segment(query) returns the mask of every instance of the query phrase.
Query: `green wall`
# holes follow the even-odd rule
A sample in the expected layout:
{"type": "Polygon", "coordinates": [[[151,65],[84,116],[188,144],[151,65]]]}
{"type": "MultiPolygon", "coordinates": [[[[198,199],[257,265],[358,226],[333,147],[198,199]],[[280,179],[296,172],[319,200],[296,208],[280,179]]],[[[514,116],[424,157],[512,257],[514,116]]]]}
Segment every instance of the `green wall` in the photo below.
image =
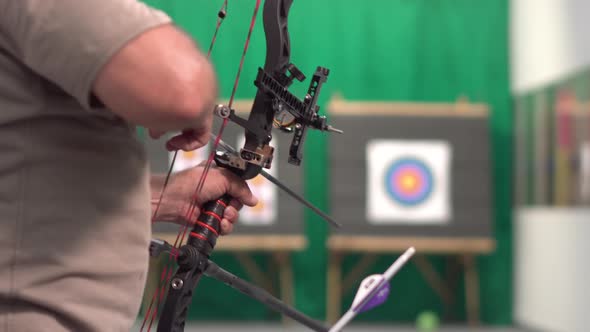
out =
{"type": "MultiPolygon", "coordinates": [[[[318,64],[331,69],[330,79],[322,92],[320,104],[324,105],[333,93],[340,93],[350,100],[454,101],[462,94],[471,101],[489,103],[492,111],[491,123],[493,139],[495,228],[497,251],[492,255],[479,259],[481,280],[482,318],[487,323],[506,324],[512,322],[511,255],[511,210],[512,120],[509,90],[508,37],[508,0],[404,0],[339,1],[295,0],[289,18],[293,62],[309,77],[318,64]]],[[[305,219],[306,231],[310,244],[306,251],[295,256],[296,303],[299,308],[317,318],[323,318],[325,314],[326,237],[329,230],[320,219],[308,212],[305,219]]],[[[441,310],[441,304],[414,267],[410,266],[394,279],[392,295],[388,303],[359,319],[386,321],[411,321],[423,310],[441,310]]],[[[219,76],[222,96],[229,97],[251,16],[254,1],[230,1],[227,17],[221,29],[212,57],[219,76]]],[[[258,320],[278,317],[269,313],[260,305],[211,280],[201,282],[191,313],[191,318],[200,319],[258,320]]],[[[217,12],[223,1],[150,0],[149,3],[165,10],[206,49],[213,33],[217,12]]],[[[329,168],[327,164],[327,138],[324,134],[312,132],[307,142],[305,158],[306,197],[324,209],[329,209],[327,195],[329,168]]],[[[257,67],[263,64],[265,49],[262,20],[259,16],[237,94],[237,98],[252,98],[255,92],[253,84],[257,67]]],[[[225,268],[241,273],[238,264],[228,255],[216,254],[215,259],[225,268]]],[[[366,273],[380,271],[394,257],[383,257],[379,264],[366,273]]],[[[445,260],[433,256],[436,265],[443,269],[445,260]]],[[[294,91],[302,95],[307,86],[301,83],[294,91]]],[[[256,258],[264,265],[266,258],[261,255],[256,258]]],[[[461,310],[465,305],[459,302],[456,309],[461,310]]],[[[356,258],[349,256],[347,265],[356,258]]]]}

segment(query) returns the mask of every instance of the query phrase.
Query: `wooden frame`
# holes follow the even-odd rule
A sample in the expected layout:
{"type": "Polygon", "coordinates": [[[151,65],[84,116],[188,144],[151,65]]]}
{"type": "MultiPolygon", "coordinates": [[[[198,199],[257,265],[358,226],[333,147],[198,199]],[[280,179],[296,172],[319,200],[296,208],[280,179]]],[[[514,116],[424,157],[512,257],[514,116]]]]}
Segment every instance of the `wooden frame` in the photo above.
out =
{"type": "Polygon", "coordinates": [[[478,103],[471,103],[465,98],[460,98],[454,103],[420,102],[397,102],[375,101],[351,101],[345,100],[341,95],[334,94],[328,104],[327,108],[330,114],[353,116],[365,116],[368,114],[375,115],[416,116],[433,117],[437,116],[454,117],[487,117],[489,112],[487,104],[478,103]]]}
{"type": "MultiPolygon", "coordinates": [[[[401,253],[411,246],[416,248],[416,254],[412,260],[427,282],[448,307],[454,302],[454,285],[449,285],[449,281],[456,281],[456,270],[444,277],[437,272],[427,258],[426,254],[443,255],[456,260],[465,277],[465,290],[467,315],[470,325],[477,325],[479,321],[479,281],[476,260],[478,254],[489,254],[495,250],[495,240],[488,237],[418,237],[355,235],[331,235],[326,243],[329,253],[329,262],[327,277],[328,288],[327,305],[327,319],[331,322],[335,321],[340,315],[342,295],[358,282],[376,260],[378,254],[390,254],[401,253]],[[342,272],[341,264],[344,256],[353,253],[359,253],[363,256],[346,276],[342,272]]],[[[487,104],[471,103],[465,98],[460,98],[454,103],[377,102],[346,101],[340,96],[334,95],[328,105],[329,113],[333,115],[359,116],[376,115],[436,117],[471,117],[488,118],[489,110],[487,104]]]]}

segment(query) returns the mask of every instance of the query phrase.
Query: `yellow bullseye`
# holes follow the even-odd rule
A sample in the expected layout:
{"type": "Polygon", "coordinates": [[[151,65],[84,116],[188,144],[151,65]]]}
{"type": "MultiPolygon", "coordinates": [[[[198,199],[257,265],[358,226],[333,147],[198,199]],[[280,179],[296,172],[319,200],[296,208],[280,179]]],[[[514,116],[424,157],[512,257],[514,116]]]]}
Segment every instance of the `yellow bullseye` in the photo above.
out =
{"type": "Polygon", "coordinates": [[[414,191],[418,186],[418,180],[415,176],[408,174],[407,174],[403,176],[401,180],[401,184],[404,189],[408,191],[414,191]]]}

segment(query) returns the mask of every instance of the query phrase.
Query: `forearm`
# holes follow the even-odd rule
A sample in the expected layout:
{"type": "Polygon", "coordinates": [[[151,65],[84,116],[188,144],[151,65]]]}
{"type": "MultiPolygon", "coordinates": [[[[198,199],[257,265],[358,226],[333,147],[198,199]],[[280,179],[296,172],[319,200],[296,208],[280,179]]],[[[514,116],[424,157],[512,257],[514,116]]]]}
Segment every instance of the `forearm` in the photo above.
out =
{"type": "Polygon", "coordinates": [[[208,113],[212,112],[217,95],[217,81],[212,65],[197,47],[190,37],[172,25],[167,24],[145,32],[130,42],[111,58],[109,62],[102,68],[94,84],[94,91],[98,98],[110,109],[130,122],[160,131],[169,131],[200,127],[208,113]]]}

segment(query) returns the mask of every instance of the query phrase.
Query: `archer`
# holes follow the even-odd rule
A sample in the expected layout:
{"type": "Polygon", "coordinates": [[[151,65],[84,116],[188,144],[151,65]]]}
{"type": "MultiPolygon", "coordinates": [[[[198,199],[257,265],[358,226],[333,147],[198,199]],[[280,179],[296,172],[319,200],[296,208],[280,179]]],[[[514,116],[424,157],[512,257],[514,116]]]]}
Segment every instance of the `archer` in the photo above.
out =
{"type": "MultiPolygon", "coordinates": [[[[199,213],[198,208],[188,216],[183,209],[191,203],[194,179],[201,177],[202,168],[195,168],[172,176],[161,201],[164,176],[150,176],[145,153],[135,136],[135,125],[147,127],[154,138],[171,131],[183,132],[166,143],[169,150],[193,150],[206,144],[211,130],[213,104],[217,96],[216,78],[211,64],[190,38],[173,25],[168,16],[135,0],[0,0],[0,141],[2,145],[0,164],[0,243],[3,254],[0,265],[0,325],[10,331],[122,331],[130,329],[139,308],[147,272],[150,219],[183,223],[199,213]]],[[[234,197],[222,217],[221,234],[230,233],[242,205],[256,205],[256,200],[243,180],[227,171],[213,168],[197,200],[196,205],[227,193],[234,197]]]]}

